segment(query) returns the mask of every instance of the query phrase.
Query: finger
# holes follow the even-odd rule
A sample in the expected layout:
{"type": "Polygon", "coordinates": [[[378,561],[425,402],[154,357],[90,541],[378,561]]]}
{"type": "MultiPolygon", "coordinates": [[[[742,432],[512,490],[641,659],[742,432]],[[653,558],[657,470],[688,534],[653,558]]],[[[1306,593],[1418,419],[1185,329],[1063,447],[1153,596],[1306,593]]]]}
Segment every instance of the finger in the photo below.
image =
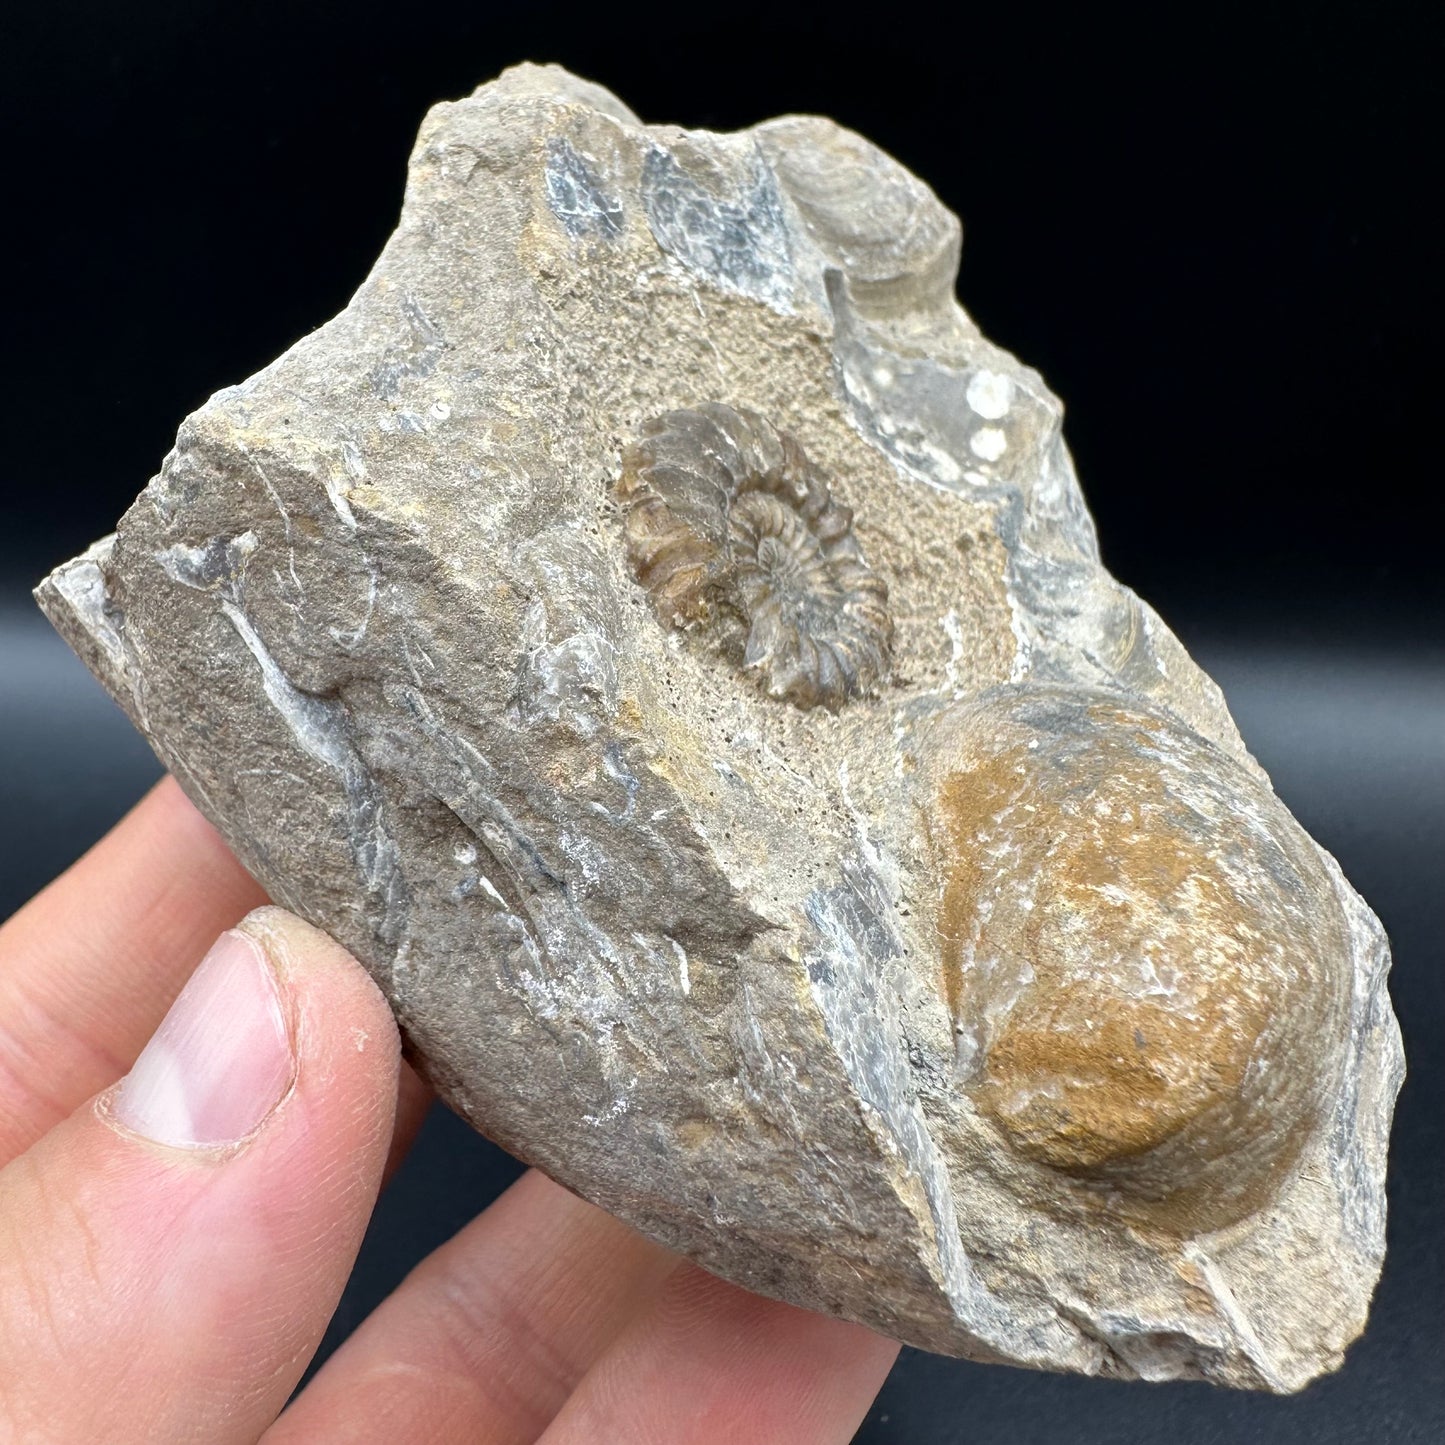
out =
{"type": "Polygon", "coordinates": [[[594,1366],[542,1438],[543,1445],[590,1445],[598,1441],[626,1440],[632,1445],[711,1445],[744,1440],[753,1445],[839,1445],[851,1439],[896,1358],[898,1346],[862,1327],[755,1296],[689,1265],[679,1270],[661,1291],[655,1307],[639,1317],[594,1366]]]}
{"type": "Polygon", "coordinates": [[[267,1436],[265,1445],[295,1445],[323,1439],[330,1445],[379,1440],[427,1441],[429,1445],[485,1440],[490,1445],[535,1441],[599,1353],[679,1264],[676,1257],[534,1171],[520,1178],[486,1213],[424,1261],[336,1353],[267,1436]]]}
{"type": "Polygon", "coordinates": [[[264,899],[264,894],[171,779],[165,779],[76,864],[0,928],[0,1165],[21,1151],[97,1091],[115,1082],[131,1063],[213,938],[264,899]]]}
{"type": "Polygon", "coordinates": [[[325,1329],[355,1257],[377,1190],[392,1131],[399,1047],[389,1010],[361,967],[327,937],[279,910],[265,908],[217,942],[119,1088],[82,1108],[0,1172],[0,1436],[71,1440],[252,1442],[278,1413],[325,1329]]]}
{"type": "Polygon", "coordinates": [[[409,1151],[434,1099],[433,1091],[408,1063],[402,1060],[400,1064],[394,1130],[383,1174],[383,1185],[389,1182],[409,1151]]]}

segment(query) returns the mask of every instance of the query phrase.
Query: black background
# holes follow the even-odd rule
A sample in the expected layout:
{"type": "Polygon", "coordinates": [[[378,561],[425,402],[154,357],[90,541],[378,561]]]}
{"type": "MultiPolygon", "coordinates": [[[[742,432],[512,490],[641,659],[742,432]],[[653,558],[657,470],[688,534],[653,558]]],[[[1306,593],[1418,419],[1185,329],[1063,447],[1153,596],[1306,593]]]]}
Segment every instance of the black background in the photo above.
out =
{"type": "MultiPolygon", "coordinates": [[[[907,1354],[858,1438],[864,1442],[1430,1440],[1445,1438],[1445,1121],[1442,1117],[1441,881],[1445,842],[1445,573],[1436,560],[1442,519],[1438,416],[1440,33],[1433,6],[1059,7],[992,4],[881,8],[876,16],[769,6],[213,3],[51,4],[0,9],[5,441],[0,466],[0,911],[9,911],[120,813],[156,772],[148,752],[29,609],[25,593],[44,571],[109,529],[166,452],[180,419],[215,389],[243,378],[346,303],[397,218],[407,152],[423,112],[522,58],[558,60],[616,90],[643,118],[728,129],[785,111],[822,111],[864,132],[920,173],[966,221],[960,297],[987,334],[1039,369],[1068,405],[1066,430],[1111,570],[1153,602],[1225,689],[1246,738],[1291,806],[1379,911],[1396,946],[1394,989],[1412,1069],[1397,1119],[1391,1181],[1391,1253],[1369,1330],[1339,1374],[1283,1402],[1182,1385],[1148,1387],[1046,1377],[907,1354]]],[[[494,1195],[516,1166],[439,1112],[383,1205],[328,1342],[340,1337],[406,1266],[494,1195]]]]}

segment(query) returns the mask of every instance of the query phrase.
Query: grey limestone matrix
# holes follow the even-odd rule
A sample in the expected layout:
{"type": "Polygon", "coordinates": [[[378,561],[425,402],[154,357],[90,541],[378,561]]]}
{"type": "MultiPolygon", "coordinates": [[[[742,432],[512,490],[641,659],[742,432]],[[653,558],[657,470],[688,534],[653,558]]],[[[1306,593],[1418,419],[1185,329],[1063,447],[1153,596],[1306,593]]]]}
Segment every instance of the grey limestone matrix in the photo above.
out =
{"type": "Polygon", "coordinates": [[[1290,1391],[1333,1366],[1362,1327],[1383,1251],[1386,1134],[1402,1067],[1379,923],[1272,792],[1212,685],[1148,606],[1104,572],[1052,397],[1038,375],[984,339],[954,297],[961,227],[926,186],[865,140],[820,117],[786,117],[728,136],[643,124],[609,93],[555,68],[524,66],[427,115],[412,156],[401,222],[349,307],[258,374],[205,403],[113,535],[45,580],[39,601],[271,895],[344,942],[384,988],[424,1074],[476,1127],[593,1201],[729,1279],[936,1351],[1045,1368],[1290,1391]]]}

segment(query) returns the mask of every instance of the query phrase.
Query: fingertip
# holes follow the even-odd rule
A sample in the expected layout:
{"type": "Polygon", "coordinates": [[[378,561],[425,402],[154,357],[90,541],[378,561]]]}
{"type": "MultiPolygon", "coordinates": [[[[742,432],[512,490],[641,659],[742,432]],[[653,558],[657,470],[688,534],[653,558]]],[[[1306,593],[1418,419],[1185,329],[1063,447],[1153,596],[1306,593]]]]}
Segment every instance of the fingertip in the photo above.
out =
{"type": "Polygon", "coordinates": [[[237,930],[254,939],[265,950],[284,982],[304,991],[322,990],[328,1002],[343,1002],[354,1026],[370,1021],[379,1037],[399,1059],[400,1042],[390,1006],[369,972],[350,952],[328,934],[281,907],[269,904],[252,909],[237,925],[237,930]]]}
{"type": "Polygon", "coordinates": [[[204,817],[191,801],[173,774],[167,773],[148,791],[147,798],[154,807],[190,814],[204,821],[204,817]]]}
{"type": "Polygon", "coordinates": [[[14,1261],[0,1252],[0,1395],[85,1381],[89,1391],[68,1390],[55,1418],[82,1439],[103,1410],[110,1438],[167,1438],[181,1424],[200,1439],[241,1399],[251,1439],[279,1411],[324,1330],[351,1269],[380,1185],[396,1108],[400,1054],[397,1030],[385,1001],[360,964],[328,936],[278,908],[256,909],[216,942],[125,1080],[99,1106],[79,1109],[0,1175],[0,1238],[25,1239],[24,1288],[11,1289],[14,1261]],[[36,1320],[65,1318],[64,1337],[36,1330],[36,1320]]]}
{"type": "Polygon", "coordinates": [[[668,1280],[651,1311],[641,1315],[587,1375],[544,1437],[549,1445],[580,1445],[603,1437],[657,1442],[681,1439],[704,1445],[739,1439],[793,1445],[819,1445],[851,1438],[896,1358],[899,1346],[862,1326],[752,1294],[686,1263],[668,1280]],[[688,1380],[686,1392],[674,1388],[680,1377],[688,1380]]]}
{"type": "Polygon", "coordinates": [[[359,1132],[355,1161],[359,1173],[372,1180],[370,1188],[378,1188],[395,1122],[401,1067],[400,1038],[390,1006],[362,963],[329,935],[282,908],[269,905],[251,911],[237,926],[237,932],[257,943],[271,960],[291,1009],[297,1059],[296,1084],[287,1106],[324,1114],[350,1100],[353,1112],[367,1114],[350,1125],[359,1132]]]}
{"type": "Polygon", "coordinates": [[[219,832],[185,792],[172,774],[166,774],[141,800],[137,807],[164,836],[184,836],[230,856],[230,850],[219,832]]]}
{"type": "Polygon", "coordinates": [[[102,1102],[102,1118],[154,1142],[182,1149],[232,1147],[263,1126],[296,1078],[297,1052],[287,993],[263,946],[241,930],[228,930],[212,945],[129,1072],[102,1102]]]}
{"type": "Polygon", "coordinates": [[[331,937],[285,910],[269,905],[251,911],[211,946],[125,1077],[96,1101],[98,1118],[122,1132],[173,1148],[230,1155],[254,1148],[272,1156],[273,1172],[296,1156],[340,1147],[362,1175],[379,1176],[392,1133],[400,1090],[401,1042],[389,1005],[363,966],[331,937]]]}
{"type": "Polygon", "coordinates": [[[390,1181],[408,1153],[423,1123],[435,1097],[431,1087],[403,1057],[399,1065],[395,1117],[391,1142],[383,1174],[383,1188],[390,1181]]]}

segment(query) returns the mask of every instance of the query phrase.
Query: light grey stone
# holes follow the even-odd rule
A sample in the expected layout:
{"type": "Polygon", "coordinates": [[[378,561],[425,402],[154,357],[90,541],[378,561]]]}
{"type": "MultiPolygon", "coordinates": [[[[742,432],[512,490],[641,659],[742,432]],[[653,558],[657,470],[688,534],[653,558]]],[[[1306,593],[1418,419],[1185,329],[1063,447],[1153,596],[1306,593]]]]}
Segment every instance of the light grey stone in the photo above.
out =
{"type": "Polygon", "coordinates": [[[373,971],[429,1079],[483,1132],[649,1234],[749,1288],[851,1318],[930,1350],[1054,1369],[1291,1390],[1331,1367],[1361,1328],[1382,1257],[1386,1134],[1402,1067],[1379,923],[1269,790],[1212,685],[1150,608],[1106,573],[1062,437],[1060,406],[1036,374],[984,339],[953,297],[961,228],[924,185],[863,139],[821,118],[783,118],[731,136],[644,125],[608,93],[554,68],[524,66],[427,115],[413,155],[402,218],[371,274],[343,314],[195,413],[117,531],[41,585],[40,603],[274,898],[335,935],[373,971]]]}

